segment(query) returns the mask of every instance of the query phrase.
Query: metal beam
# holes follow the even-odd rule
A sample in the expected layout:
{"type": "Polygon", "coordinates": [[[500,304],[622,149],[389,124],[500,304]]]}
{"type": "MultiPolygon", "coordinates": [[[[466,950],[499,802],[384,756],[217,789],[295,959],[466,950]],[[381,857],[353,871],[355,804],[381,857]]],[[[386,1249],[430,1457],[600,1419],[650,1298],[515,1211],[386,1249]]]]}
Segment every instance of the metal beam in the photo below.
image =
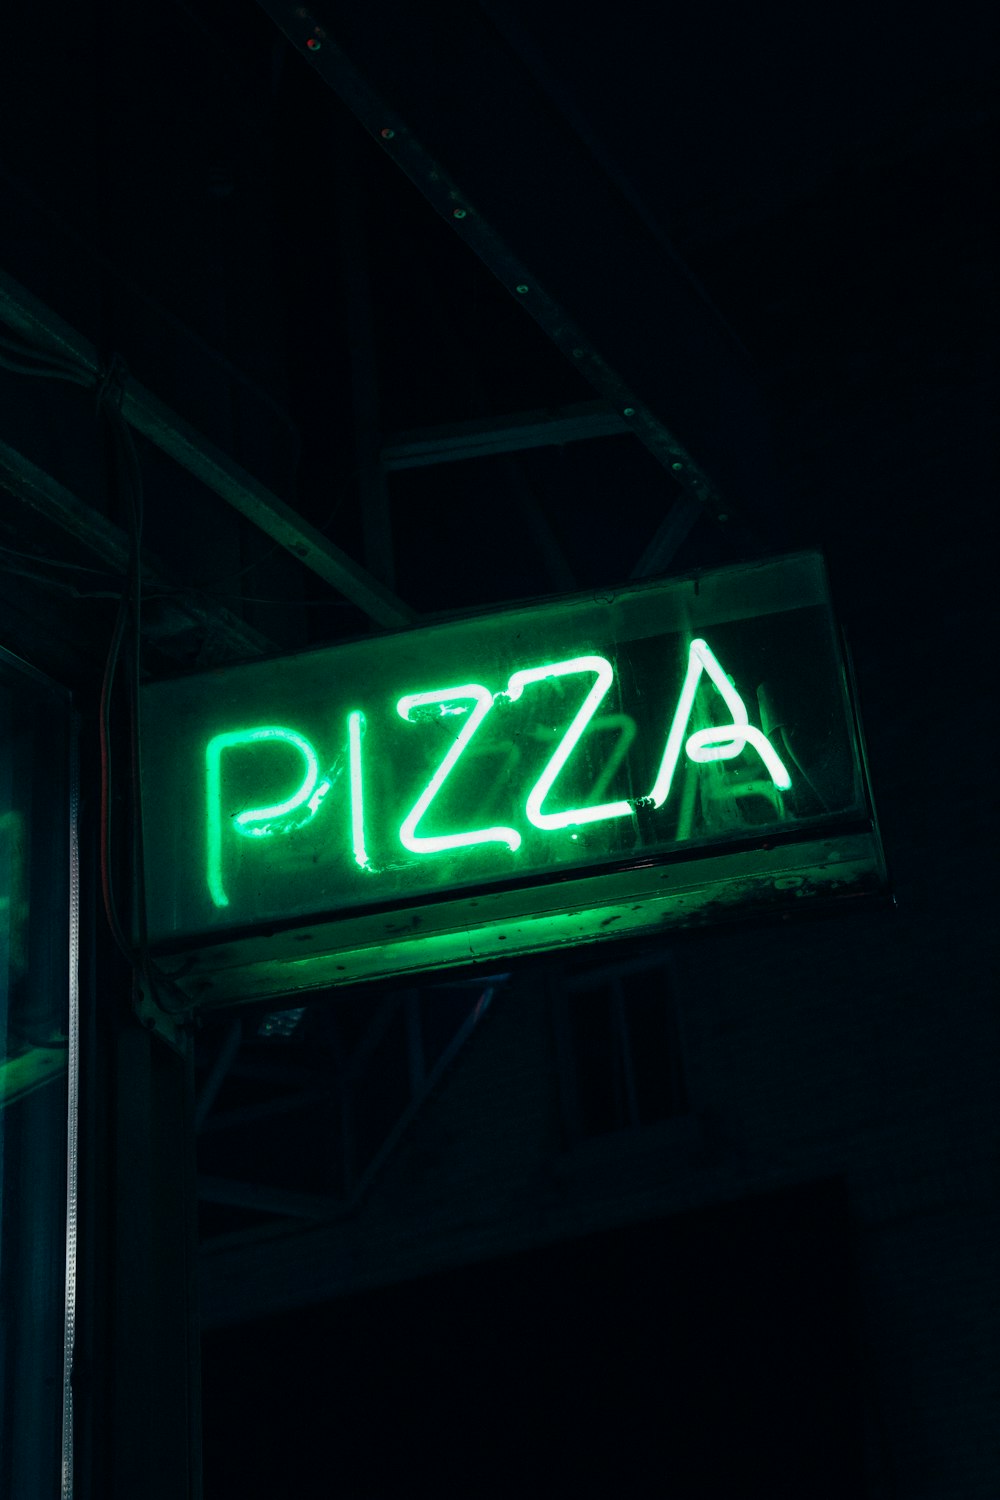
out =
{"type": "Polygon", "coordinates": [[[378,7],[335,7],[327,0],[306,7],[284,0],[257,0],[310,65],[339,96],[432,205],[689,495],[732,531],[737,521],[734,496],[750,496],[762,512],[780,486],[771,454],[768,398],[739,346],[678,258],[653,235],[618,183],[599,165],[531,70],[478,7],[452,0],[418,16],[411,0],[387,0],[378,7]]]}
{"type": "Polygon", "coordinates": [[[127,421],[229,504],[359,608],[375,623],[392,629],[412,624],[417,616],[413,610],[291,508],[144,389],[128,381],[122,409],[127,421]]]}
{"type": "MultiPolygon", "coordinates": [[[[11,446],[0,439],[0,485],[15,498],[45,518],[48,523],[89,550],[111,572],[125,578],[128,569],[129,543],[126,533],[11,446]]],[[[144,589],[169,595],[177,612],[226,651],[238,657],[258,656],[275,650],[269,639],[226,609],[204,596],[179,588],[171,581],[168,568],[146,549],[142,550],[144,589]]],[[[157,646],[170,653],[170,635],[157,636],[157,646]]]]}
{"type": "MultiPolygon", "coordinates": [[[[241,514],[365,612],[377,624],[392,628],[412,624],[415,613],[361,566],[132,377],[123,378],[121,412],[130,425],[241,514]]],[[[12,278],[0,273],[0,318],[32,344],[78,366],[97,384],[103,374],[95,347],[12,278]]]]}
{"type": "Polygon", "coordinates": [[[241,1044],[243,1033],[241,1020],[237,1019],[228,1028],[206,1078],[198,1094],[195,1110],[194,1123],[196,1133],[203,1129],[207,1117],[215,1101],[229,1071],[241,1044]]]}
{"type": "Polygon", "coordinates": [[[329,1090],[316,1088],[294,1095],[283,1095],[263,1100],[257,1103],[224,1110],[215,1109],[200,1126],[203,1133],[215,1133],[242,1128],[247,1125],[288,1114],[293,1114],[327,1104],[329,1100],[329,1090]]]}
{"type": "Polygon", "coordinates": [[[635,579],[650,577],[667,572],[677,552],[703,514],[702,506],[690,496],[681,496],[672,506],[651,539],[632,571],[631,577],[635,579]]]}
{"type": "Polygon", "coordinates": [[[271,1187],[210,1176],[198,1176],[198,1197],[203,1201],[287,1217],[321,1221],[328,1220],[343,1212],[343,1205],[332,1197],[271,1187]]]}
{"type": "Polygon", "coordinates": [[[490,421],[470,421],[399,434],[390,437],[381,450],[383,468],[392,471],[512,453],[545,446],[558,446],[582,440],[619,435],[631,431],[628,421],[605,400],[570,405],[554,411],[539,410],[520,413],[490,421]]]}

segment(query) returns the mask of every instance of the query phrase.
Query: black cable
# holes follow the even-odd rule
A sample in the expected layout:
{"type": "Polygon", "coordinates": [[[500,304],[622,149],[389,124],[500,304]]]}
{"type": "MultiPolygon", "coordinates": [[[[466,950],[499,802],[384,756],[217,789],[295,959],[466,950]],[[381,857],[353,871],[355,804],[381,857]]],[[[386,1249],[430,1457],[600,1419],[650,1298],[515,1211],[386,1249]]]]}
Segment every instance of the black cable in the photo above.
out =
{"type": "Polygon", "coordinates": [[[63,579],[7,561],[6,550],[0,545],[0,572],[10,577],[24,577],[66,598],[77,600],[108,599],[120,599],[120,591],[94,590],[80,590],[73,584],[63,579]]]}
{"type": "Polygon", "coordinates": [[[11,358],[5,354],[0,354],[0,366],[15,373],[44,378],[61,380],[83,386],[91,385],[93,381],[84,375],[73,373],[68,369],[54,367],[38,366],[11,358]]]}
{"type": "MultiPolygon", "coordinates": [[[[106,577],[113,577],[117,576],[112,569],[94,567],[57,559],[12,547],[5,543],[0,543],[0,553],[30,561],[41,565],[106,577]]],[[[117,593],[112,597],[118,597],[117,593]]]]}
{"type": "MultiPolygon", "coordinates": [[[[101,837],[100,864],[102,895],[106,918],[115,941],[127,962],[132,963],[131,950],[119,917],[112,864],[114,844],[113,809],[113,756],[111,722],[111,705],[122,644],[128,620],[130,587],[127,574],[123,584],[103,675],[99,706],[99,725],[101,772],[101,837]]],[[[98,417],[108,416],[110,411],[105,405],[110,393],[106,383],[98,386],[97,407],[98,417]]],[[[131,568],[131,543],[130,539],[129,572],[131,568]]],[[[116,477],[110,480],[116,488],[116,477]]]]}
{"type": "MultiPolygon", "coordinates": [[[[82,594],[70,584],[6,564],[6,571],[20,574],[80,597],[118,598],[119,603],[102,677],[98,717],[101,771],[100,864],[102,900],[110,931],[125,961],[146,983],[164,1012],[178,1014],[190,1010],[190,1001],[154,966],[148,951],[144,846],[141,789],[141,691],[142,567],[141,544],[144,516],[144,495],[140,462],[132,432],[121,412],[128,370],[119,356],[114,356],[107,369],[94,376],[42,351],[28,348],[0,333],[0,347],[14,353],[15,359],[0,353],[0,366],[28,376],[63,380],[95,390],[98,417],[107,421],[117,490],[123,498],[129,541],[127,572],[119,593],[82,594]],[[127,647],[130,729],[133,913],[138,931],[138,945],[130,943],[118,910],[113,867],[114,829],[114,765],[111,704],[128,625],[132,625],[127,647]],[[164,1003],[164,990],[177,998],[176,1006],[164,1003]]],[[[0,553],[61,568],[99,574],[103,571],[30,554],[0,544],[0,553]]]]}
{"type": "Polygon", "coordinates": [[[118,910],[112,865],[114,765],[111,730],[111,706],[123,643],[131,619],[133,630],[131,650],[135,655],[134,634],[136,628],[135,589],[138,567],[139,532],[136,523],[136,503],[131,493],[131,473],[124,473],[121,437],[114,408],[105,406],[102,398],[98,404],[109,423],[113,461],[118,485],[125,491],[129,541],[128,570],[123,586],[103,678],[100,707],[102,781],[102,881],[107,919],[116,941],[130,965],[134,965],[135,957],[132,947],[125,935],[118,910]]]}
{"type": "Polygon", "coordinates": [[[75,586],[65,581],[37,571],[13,565],[0,556],[0,571],[10,577],[21,577],[29,579],[65,597],[74,598],[82,597],[75,586]]]}
{"type": "Polygon", "coordinates": [[[115,942],[128,962],[132,964],[132,954],[119,920],[115,896],[111,861],[113,844],[112,793],[111,699],[121,646],[128,615],[128,590],[123,589],[103,675],[99,706],[99,728],[101,771],[101,831],[100,863],[102,896],[106,917],[115,942]]]}
{"type": "Polygon", "coordinates": [[[144,826],[142,796],[141,700],[142,662],[142,572],[141,547],[144,519],[144,488],[135,440],[117,405],[108,408],[116,452],[123,469],[129,539],[129,570],[126,594],[131,630],[127,651],[130,743],[132,867],[132,892],[137,943],[129,949],[129,960],[162,1011],[176,1015],[190,1010],[190,1002],[157,967],[149,952],[144,826]],[[167,1003],[168,993],[177,1003],[167,1003]]]}
{"type": "Polygon", "coordinates": [[[17,355],[25,357],[37,362],[58,365],[66,369],[83,372],[83,367],[74,359],[66,355],[43,348],[18,335],[12,336],[13,330],[7,325],[8,332],[0,333],[0,344],[17,355]]]}
{"type": "MultiPolygon", "coordinates": [[[[137,955],[125,932],[118,909],[113,870],[114,830],[113,826],[114,778],[111,715],[114,688],[127,628],[133,626],[129,642],[130,672],[129,699],[136,702],[136,674],[140,671],[138,641],[141,630],[141,533],[143,504],[141,478],[133,438],[119,411],[125,376],[123,363],[116,357],[96,386],[98,415],[108,422],[115,485],[124,499],[129,544],[128,563],[102,681],[99,717],[101,760],[101,878],[105,913],[115,941],[130,967],[137,968],[137,955]]],[[[133,804],[138,783],[134,732],[132,739],[132,778],[133,804]]],[[[135,848],[135,809],[133,805],[133,860],[135,848]]]]}
{"type": "MultiPolygon", "coordinates": [[[[288,608],[356,608],[352,601],[333,597],[327,600],[266,597],[247,595],[243,593],[216,593],[210,596],[214,600],[231,599],[240,602],[284,606],[288,608]]],[[[158,592],[148,595],[149,598],[174,597],[192,594],[196,591],[179,588],[166,593],[158,592]]]]}
{"type": "MultiPolygon", "coordinates": [[[[116,355],[102,374],[94,376],[62,359],[28,347],[0,333],[0,347],[13,351],[20,357],[15,360],[0,354],[0,365],[14,372],[42,378],[58,379],[96,389],[99,411],[112,401],[117,420],[121,422],[120,405],[126,371],[123,361],[116,355]]],[[[276,543],[259,558],[212,582],[174,591],[179,596],[193,592],[202,592],[211,597],[222,583],[233,582],[263,565],[284,548],[284,543],[276,543]]],[[[141,499],[141,482],[136,451],[130,428],[122,422],[127,466],[130,472],[133,490],[141,499]]],[[[224,594],[219,597],[236,598],[243,602],[310,607],[327,607],[327,601],[300,601],[224,594]]],[[[342,502],[337,502],[317,529],[324,533],[336,515],[342,502]]],[[[98,572],[95,568],[87,570],[78,565],[50,560],[54,566],[98,572]]],[[[345,477],[344,484],[349,484],[357,472],[357,466],[345,477]]],[[[346,602],[333,599],[328,604],[335,607],[346,602]]],[[[30,554],[19,554],[34,561],[30,554]]],[[[170,597],[159,592],[156,597],[170,597]]],[[[92,594],[87,597],[104,597],[92,594]]]]}
{"type": "MultiPolygon", "coordinates": [[[[144,518],[144,495],[140,462],[133,434],[121,411],[128,371],[120,357],[114,355],[107,368],[96,375],[0,334],[1,366],[21,375],[66,381],[95,391],[98,418],[107,422],[116,487],[123,504],[129,539],[127,570],[119,593],[99,592],[81,593],[71,584],[7,564],[6,571],[18,573],[79,598],[118,598],[118,607],[102,676],[98,718],[101,772],[100,867],[102,899],[107,922],[118,949],[165,1013],[177,1015],[190,1012],[190,1001],[154,963],[148,949],[147,901],[141,776],[142,582],[141,544],[144,518]],[[118,908],[113,865],[115,766],[112,729],[112,706],[123,646],[126,650],[130,736],[132,909],[138,941],[130,942],[118,908]],[[167,1004],[164,995],[169,994],[176,1003],[167,1004]]],[[[0,544],[0,569],[3,554],[44,565],[101,575],[102,570],[27,553],[0,544]]],[[[300,601],[313,607],[336,607],[345,601],[333,599],[326,601],[300,601]]],[[[229,576],[238,577],[267,561],[268,554],[229,576]]],[[[176,589],[164,597],[200,592],[194,589],[176,589]]],[[[272,600],[276,604],[296,604],[288,600],[272,600]]]]}
{"type": "Polygon", "coordinates": [[[0,354],[0,364],[18,373],[66,380],[85,386],[94,384],[94,376],[82,366],[60,356],[43,350],[0,332],[0,347],[8,351],[6,356],[0,354]]]}

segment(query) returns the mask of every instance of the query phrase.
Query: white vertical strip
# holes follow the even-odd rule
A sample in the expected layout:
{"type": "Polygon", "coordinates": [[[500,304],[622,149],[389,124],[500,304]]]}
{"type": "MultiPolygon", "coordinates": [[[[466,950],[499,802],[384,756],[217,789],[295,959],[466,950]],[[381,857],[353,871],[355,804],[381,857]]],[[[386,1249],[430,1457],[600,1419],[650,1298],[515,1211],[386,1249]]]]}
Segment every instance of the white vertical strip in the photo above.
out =
{"type": "Polygon", "coordinates": [[[74,1485],[73,1454],[73,1392],[72,1385],[76,1313],[78,1186],[79,1038],[79,947],[80,905],[79,811],[78,723],[74,715],[71,720],[69,755],[69,896],[67,1126],[66,1235],[61,1500],[72,1500],[74,1485]]]}

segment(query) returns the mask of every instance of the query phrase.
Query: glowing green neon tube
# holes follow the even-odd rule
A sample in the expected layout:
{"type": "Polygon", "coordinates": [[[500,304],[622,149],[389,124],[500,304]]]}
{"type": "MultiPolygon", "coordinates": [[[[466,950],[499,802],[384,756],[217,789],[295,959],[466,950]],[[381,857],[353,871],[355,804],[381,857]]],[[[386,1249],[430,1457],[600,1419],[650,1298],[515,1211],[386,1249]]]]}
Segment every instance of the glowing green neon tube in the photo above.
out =
{"type": "Polygon", "coordinates": [[[221,907],[229,905],[222,879],[222,824],[221,761],[223,751],[236,746],[269,741],[286,742],[298,750],[305,760],[306,772],[303,782],[294,794],[283,802],[241,812],[231,820],[237,831],[246,835],[261,836],[271,831],[267,825],[293,811],[309,799],[318,779],[318,760],[312,745],[302,735],[282,726],[262,726],[218,735],[210,740],[206,748],[207,852],[207,882],[214,905],[221,907]]]}
{"type": "Polygon", "coordinates": [[[700,638],[691,642],[685,679],[669,731],[663,757],[650,797],[654,807],[661,807],[669,795],[701,676],[706,672],[723,698],[732,715],[732,724],[694,732],[687,741],[687,752],[696,763],[735,757],[751,744],[761,757],[777,788],[787,790],[791,784],[787,771],[762,731],[750,726],[745,704],[706,642],[700,638]]]}
{"type": "Polygon", "coordinates": [[[588,724],[613,682],[613,668],[605,658],[597,656],[582,656],[572,659],[515,672],[508,683],[507,695],[512,702],[520,698],[525,686],[533,682],[577,673],[594,672],[597,679],[528,796],[526,804],[526,815],[531,823],[543,830],[561,829],[631,814],[632,809],[628,801],[619,801],[557,813],[543,813],[542,804],[588,724]]]}
{"type": "Polygon", "coordinates": [[[650,797],[654,807],[658,808],[663,805],[670,793],[673,777],[680,755],[686,727],[689,720],[698,683],[704,669],[704,663],[696,651],[697,642],[693,642],[690,648],[686,674],[670,728],[662,760],[650,797]]]}
{"type": "Polygon", "coordinates": [[[370,868],[370,860],[366,851],[365,842],[361,743],[366,724],[365,716],[359,711],[352,711],[348,717],[349,760],[351,808],[352,843],[355,862],[363,869],[370,868]]]}
{"type": "Polygon", "coordinates": [[[791,780],[786,768],[761,730],[749,725],[743,725],[736,736],[732,735],[729,727],[702,729],[691,735],[686,744],[686,752],[693,761],[700,763],[732,758],[742,753],[747,744],[751,744],[758,752],[776,788],[780,790],[788,790],[791,786],[791,780]]]}
{"type": "Polygon", "coordinates": [[[437,705],[442,716],[456,716],[462,711],[445,705],[472,700],[475,706],[431,780],[404,821],[399,832],[400,843],[413,853],[429,853],[493,842],[505,843],[513,853],[521,846],[521,835],[510,827],[492,827],[468,832],[437,836],[421,836],[416,833],[417,826],[480,725],[493,706],[493,696],[483,685],[465,684],[417,694],[405,695],[397,702],[397,713],[408,722],[413,709],[437,705]]]}

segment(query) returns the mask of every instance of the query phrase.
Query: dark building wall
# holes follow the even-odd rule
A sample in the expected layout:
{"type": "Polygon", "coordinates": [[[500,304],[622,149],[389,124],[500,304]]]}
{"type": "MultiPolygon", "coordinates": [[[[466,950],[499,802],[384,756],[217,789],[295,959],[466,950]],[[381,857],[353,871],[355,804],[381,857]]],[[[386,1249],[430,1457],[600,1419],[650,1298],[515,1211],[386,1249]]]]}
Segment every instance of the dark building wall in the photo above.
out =
{"type": "MultiPolygon", "coordinates": [[[[803,1277],[816,1304],[845,1297],[854,1342],[847,1352],[812,1351],[816,1361],[833,1360],[862,1408],[868,1484],[873,1497],[988,1496],[996,1474],[996,1359],[1000,1312],[990,1253],[996,1228],[991,1120],[995,1021],[987,1009],[985,974],[955,997],[934,972],[937,934],[919,914],[894,911],[749,932],[703,935],[673,948],[691,1113],[641,1131],[608,1135],[563,1148],[552,1014],[536,983],[502,997],[353,1219],[269,1256],[264,1248],[205,1261],[207,1315],[225,1318],[238,1305],[278,1306],[334,1296],[623,1226],[774,1195],[824,1181],[841,1181],[846,1193],[828,1234],[841,1237],[831,1266],[788,1266],[788,1294],[793,1297],[803,1277]]],[[[782,1237],[765,1213],[757,1233],[781,1258],[782,1237]]],[[[700,1279],[691,1294],[710,1308],[716,1293],[700,1279]]],[[[720,1248],[719,1285],[733,1271],[720,1248]]]]}
{"type": "Polygon", "coordinates": [[[323,1431],[343,1488],[360,1499],[399,1493],[414,1483],[431,1492],[675,1495],[704,1500],[735,1494],[839,1500],[865,1492],[858,1390],[844,1374],[854,1369],[854,1333],[847,1294],[843,1195],[834,1184],[599,1233],[465,1266],[205,1338],[207,1496],[257,1496],[285,1486],[296,1491],[316,1476],[314,1433],[323,1431]],[[248,1378],[265,1352],[285,1373],[280,1388],[248,1378]]]}

